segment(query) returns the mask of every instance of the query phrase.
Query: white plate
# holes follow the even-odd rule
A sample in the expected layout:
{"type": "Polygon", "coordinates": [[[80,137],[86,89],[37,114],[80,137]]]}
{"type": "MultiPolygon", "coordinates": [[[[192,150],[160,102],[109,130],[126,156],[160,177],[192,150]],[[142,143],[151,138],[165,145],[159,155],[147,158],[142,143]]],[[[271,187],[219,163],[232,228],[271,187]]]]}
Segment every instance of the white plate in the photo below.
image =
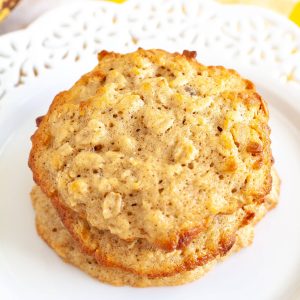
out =
{"type": "Polygon", "coordinates": [[[0,120],[0,185],[1,189],[0,212],[0,299],[145,299],[246,299],[253,300],[300,299],[300,193],[299,189],[300,169],[300,105],[299,62],[298,58],[300,34],[297,28],[277,15],[258,9],[239,7],[232,10],[216,5],[194,0],[184,8],[181,1],[153,1],[143,0],[143,4],[134,0],[121,7],[110,3],[85,3],[62,8],[43,17],[25,31],[14,33],[0,38],[0,120]],[[73,267],[65,264],[52,252],[36,234],[34,226],[34,216],[28,194],[33,184],[27,162],[31,135],[35,129],[34,118],[44,113],[56,93],[70,86],[81,74],[89,69],[97,61],[92,53],[104,47],[127,52],[139,45],[166,48],[175,51],[184,48],[198,50],[201,55],[200,60],[206,63],[216,63],[234,67],[257,84],[257,88],[269,103],[271,119],[273,149],[277,168],[282,179],[281,203],[257,226],[254,244],[219,265],[203,278],[193,283],[181,287],[136,289],[127,287],[118,288],[99,283],[73,267]],[[255,25],[260,29],[254,38],[266,37],[252,50],[254,43],[251,38],[255,25]],[[171,32],[174,39],[166,42],[167,36],[171,32]],[[220,31],[223,26],[228,29],[220,35],[220,31]],[[231,47],[226,48],[229,39],[232,43],[231,47]],[[261,54],[268,50],[268,57],[261,54]],[[51,22],[55,17],[55,26],[51,22]]]}

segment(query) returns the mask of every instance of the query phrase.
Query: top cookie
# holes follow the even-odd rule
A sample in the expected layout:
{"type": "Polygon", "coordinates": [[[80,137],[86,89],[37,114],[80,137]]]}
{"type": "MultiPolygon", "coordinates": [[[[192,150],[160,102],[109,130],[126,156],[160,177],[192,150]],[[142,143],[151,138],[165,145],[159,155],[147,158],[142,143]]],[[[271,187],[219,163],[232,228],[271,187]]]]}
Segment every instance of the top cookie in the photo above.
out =
{"type": "Polygon", "coordinates": [[[167,250],[183,248],[195,237],[206,230],[217,214],[229,214],[246,205],[262,201],[271,189],[271,172],[272,159],[270,144],[267,109],[265,103],[257,93],[252,83],[242,78],[234,71],[221,67],[203,66],[196,61],[194,52],[184,51],[183,55],[176,53],[172,54],[161,50],[140,50],[127,54],[108,53],[104,51],[99,54],[99,63],[91,72],[86,74],[69,90],[58,94],[33,137],[29,163],[35,180],[49,198],[57,196],[64,205],[77,212],[93,226],[101,230],[107,230],[124,240],[145,239],[157,246],[167,250]]]}

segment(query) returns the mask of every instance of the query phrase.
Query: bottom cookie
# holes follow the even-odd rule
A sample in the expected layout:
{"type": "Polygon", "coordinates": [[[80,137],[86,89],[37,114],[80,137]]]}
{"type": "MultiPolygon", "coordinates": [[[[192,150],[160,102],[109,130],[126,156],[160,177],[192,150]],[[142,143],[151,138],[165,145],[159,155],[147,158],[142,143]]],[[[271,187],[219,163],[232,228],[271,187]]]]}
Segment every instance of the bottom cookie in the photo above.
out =
{"type": "MultiPolygon", "coordinates": [[[[36,225],[38,233],[43,239],[64,261],[77,267],[91,276],[103,282],[118,286],[128,285],[138,287],[161,286],[166,286],[181,285],[195,280],[201,277],[217,263],[217,259],[203,266],[190,271],[182,272],[170,277],[152,278],[145,276],[140,276],[115,268],[107,267],[99,265],[92,257],[82,253],[79,247],[62,223],[56,211],[52,205],[50,200],[43,194],[39,187],[34,187],[32,191],[31,196],[36,215],[36,225]]],[[[253,226],[249,225],[242,228],[238,234],[236,243],[231,252],[236,251],[251,244],[253,237],[253,226]]]]}

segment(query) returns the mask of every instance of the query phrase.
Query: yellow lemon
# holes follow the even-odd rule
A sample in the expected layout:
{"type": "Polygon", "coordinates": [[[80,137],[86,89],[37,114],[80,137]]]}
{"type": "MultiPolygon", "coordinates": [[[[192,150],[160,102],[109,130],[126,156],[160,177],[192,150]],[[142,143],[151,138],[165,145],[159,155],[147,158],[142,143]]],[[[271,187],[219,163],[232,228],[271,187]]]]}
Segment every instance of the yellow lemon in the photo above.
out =
{"type": "Polygon", "coordinates": [[[126,1],[127,0],[106,0],[109,1],[121,4],[122,3],[126,1]]]}
{"type": "Polygon", "coordinates": [[[295,23],[300,26],[300,2],[298,2],[294,7],[290,15],[290,20],[291,20],[295,23]]]}
{"type": "Polygon", "coordinates": [[[250,5],[257,5],[269,8],[287,16],[289,15],[294,5],[295,1],[296,0],[218,0],[219,2],[232,4],[236,3],[240,3],[250,5]]]}

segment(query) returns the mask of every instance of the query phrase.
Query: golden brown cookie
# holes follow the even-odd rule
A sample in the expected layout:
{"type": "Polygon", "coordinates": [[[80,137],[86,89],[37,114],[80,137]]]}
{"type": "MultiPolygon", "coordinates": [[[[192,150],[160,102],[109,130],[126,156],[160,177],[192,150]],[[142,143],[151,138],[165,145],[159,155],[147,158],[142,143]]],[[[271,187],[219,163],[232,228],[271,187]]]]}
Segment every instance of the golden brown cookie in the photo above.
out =
{"type": "MultiPolygon", "coordinates": [[[[50,200],[45,195],[41,193],[38,187],[35,187],[32,192],[32,201],[36,215],[36,225],[38,233],[55,252],[66,262],[74,265],[93,277],[103,282],[118,286],[125,285],[140,287],[155,286],[178,285],[193,281],[201,277],[215,265],[216,261],[213,261],[203,267],[199,267],[192,271],[183,272],[174,276],[158,278],[153,279],[146,276],[139,276],[116,268],[112,268],[99,265],[93,257],[83,254],[78,246],[60,220],[56,211],[53,207],[50,200]]],[[[252,243],[253,237],[253,225],[250,224],[239,230],[237,240],[235,245],[231,252],[247,246],[252,243]]]]}
{"type": "Polygon", "coordinates": [[[247,213],[245,207],[263,202],[271,187],[271,156],[267,108],[251,82],[242,78],[234,71],[219,67],[208,67],[200,64],[194,59],[195,53],[186,51],[182,55],[177,53],[172,54],[161,50],[140,50],[127,54],[110,53],[104,51],[99,54],[99,62],[95,69],[81,78],[71,89],[56,96],[49,110],[32,139],[32,148],[29,161],[35,181],[52,200],[57,208],[80,216],[89,226],[108,232],[115,239],[124,243],[139,241],[146,247],[157,247],[167,251],[178,250],[178,265],[182,250],[194,240],[198,243],[222,219],[233,218],[229,233],[220,238],[221,250],[212,249],[213,255],[227,251],[233,243],[232,237],[247,213]]]}
{"type": "MultiPolygon", "coordinates": [[[[199,278],[212,268],[215,263],[214,261],[202,267],[197,268],[194,270],[181,273],[168,277],[156,278],[152,279],[145,276],[141,276],[130,273],[117,268],[112,268],[99,265],[94,258],[81,252],[79,247],[65,228],[62,223],[56,211],[53,207],[50,200],[43,194],[38,191],[36,186],[32,193],[32,200],[36,215],[36,227],[39,234],[52,249],[66,262],[72,264],[93,277],[103,282],[118,286],[127,285],[138,287],[159,286],[178,285],[193,281],[199,278]]],[[[249,236],[245,237],[248,243],[252,242],[251,230],[249,236]]]]}
{"type": "MultiPolygon", "coordinates": [[[[148,277],[155,278],[170,276],[183,272],[195,269],[199,266],[204,266],[213,261],[220,259],[228,254],[233,247],[242,247],[237,245],[249,236],[248,229],[253,229],[253,225],[259,221],[268,211],[276,205],[279,195],[279,179],[275,171],[273,173],[273,186],[270,193],[261,204],[253,204],[239,210],[234,214],[230,215],[221,215],[216,217],[210,228],[203,234],[196,238],[183,250],[176,250],[169,252],[154,247],[144,240],[138,240],[131,243],[121,240],[107,231],[101,231],[88,225],[88,223],[73,212],[67,209],[63,209],[59,206],[58,211],[63,222],[79,245],[84,252],[94,257],[99,264],[109,267],[117,267],[129,272],[148,277]]],[[[43,194],[39,188],[35,188],[32,193],[32,197],[42,197],[43,194]]]]}

